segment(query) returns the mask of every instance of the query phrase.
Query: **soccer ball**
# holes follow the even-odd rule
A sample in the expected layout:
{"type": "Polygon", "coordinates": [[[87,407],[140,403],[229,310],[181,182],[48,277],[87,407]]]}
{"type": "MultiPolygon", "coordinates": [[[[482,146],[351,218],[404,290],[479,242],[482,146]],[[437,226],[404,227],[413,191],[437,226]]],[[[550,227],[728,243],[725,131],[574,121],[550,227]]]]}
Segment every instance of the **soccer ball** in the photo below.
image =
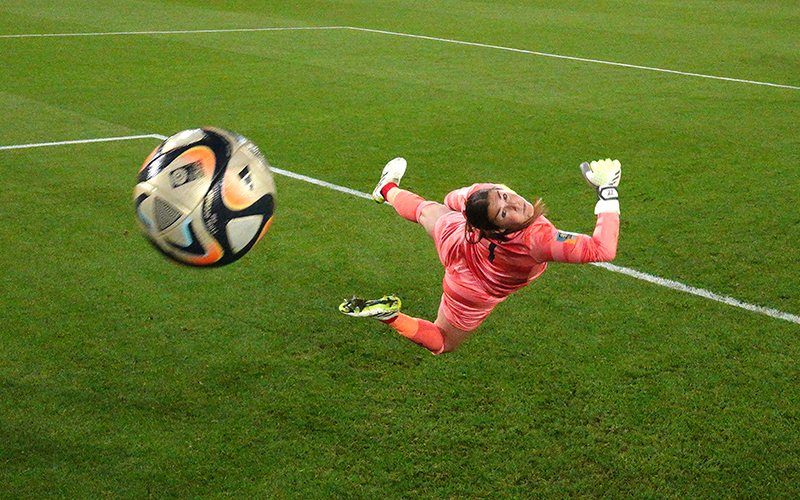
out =
{"type": "Polygon", "coordinates": [[[186,265],[200,267],[222,266],[236,261],[251,249],[263,236],[271,223],[274,209],[275,185],[268,163],[255,145],[243,136],[219,128],[205,127],[182,131],[166,139],[148,156],[138,174],[138,181],[133,194],[137,222],[144,235],[155,248],[169,258],[186,265]]]}

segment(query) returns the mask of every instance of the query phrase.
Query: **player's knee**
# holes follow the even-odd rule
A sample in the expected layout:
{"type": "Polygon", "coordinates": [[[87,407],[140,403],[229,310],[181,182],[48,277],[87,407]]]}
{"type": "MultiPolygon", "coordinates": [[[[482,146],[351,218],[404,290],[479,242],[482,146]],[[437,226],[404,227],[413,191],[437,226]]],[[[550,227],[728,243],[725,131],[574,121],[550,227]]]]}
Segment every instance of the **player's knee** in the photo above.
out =
{"type": "Polygon", "coordinates": [[[430,233],[432,233],[436,221],[442,216],[451,210],[444,205],[435,202],[428,202],[421,206],[418,215],[418,222],[430,233]]]}
{"type": "Polygon", "coordinates": [[[456,335],[445,335],[442,348],[438,352],[438,354],[442,354],[454,352],[461,344],[465,339],[466,341],[466,336],[456,335]]]}
{"type": "Polygon", "coordinates": [[[457,349],[458,345],[450,346],[446,345],[436,354],[442,355],[440,354],[445,354],[453,352],[457,349]]]}

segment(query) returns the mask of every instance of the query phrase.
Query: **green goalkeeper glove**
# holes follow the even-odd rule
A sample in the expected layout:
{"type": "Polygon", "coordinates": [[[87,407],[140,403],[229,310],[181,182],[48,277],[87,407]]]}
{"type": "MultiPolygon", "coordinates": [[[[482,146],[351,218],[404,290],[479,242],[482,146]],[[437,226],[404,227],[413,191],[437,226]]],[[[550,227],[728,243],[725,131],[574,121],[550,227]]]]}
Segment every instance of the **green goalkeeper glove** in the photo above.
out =
{"type": "Polygon", "coordinates": [[[617,187],[621,177],[621,163],[617,160],[606,159],[604,160],[592,161],[591,163],[585,162],[580,165],[581,171],[587,181],[596,189],[598,197],[598,201],[595,207],[595,214],[604,213],[620,213],[617,187]]]}

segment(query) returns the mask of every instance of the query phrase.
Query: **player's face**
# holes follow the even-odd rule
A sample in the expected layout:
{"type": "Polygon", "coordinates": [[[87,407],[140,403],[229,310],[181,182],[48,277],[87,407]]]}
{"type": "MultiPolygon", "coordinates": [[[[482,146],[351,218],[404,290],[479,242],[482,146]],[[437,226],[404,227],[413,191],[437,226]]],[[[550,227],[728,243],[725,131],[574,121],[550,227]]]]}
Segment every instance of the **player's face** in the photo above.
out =
{"type": "Polygon", "coordinates": [[[534,206],[522,197],[512,191],[503,189],[498,189],[490,191],[489,196],[488,214],[491,221],[501,229],[520,230],[527,226],[534,213],[534,206]]]}

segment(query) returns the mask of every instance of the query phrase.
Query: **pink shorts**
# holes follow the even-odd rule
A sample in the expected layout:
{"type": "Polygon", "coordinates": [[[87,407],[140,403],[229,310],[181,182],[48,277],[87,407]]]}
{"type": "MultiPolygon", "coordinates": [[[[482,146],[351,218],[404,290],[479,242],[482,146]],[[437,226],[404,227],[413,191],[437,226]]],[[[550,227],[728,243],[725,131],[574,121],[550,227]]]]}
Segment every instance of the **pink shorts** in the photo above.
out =
{"type": "Polygon", "coordinates": [[[436,221],[434,228],[434,239],[439,257],[445,268],[445,272],[440,310],[451,324],[457,328],[466,331],[471,331],[477,328],[496,306],[506,298],[489,294],[479,280],[471,271],[467,265],[463,254],[466,243],[464,218],[462,214],[454,211],[443,216],[436,221]]]}

